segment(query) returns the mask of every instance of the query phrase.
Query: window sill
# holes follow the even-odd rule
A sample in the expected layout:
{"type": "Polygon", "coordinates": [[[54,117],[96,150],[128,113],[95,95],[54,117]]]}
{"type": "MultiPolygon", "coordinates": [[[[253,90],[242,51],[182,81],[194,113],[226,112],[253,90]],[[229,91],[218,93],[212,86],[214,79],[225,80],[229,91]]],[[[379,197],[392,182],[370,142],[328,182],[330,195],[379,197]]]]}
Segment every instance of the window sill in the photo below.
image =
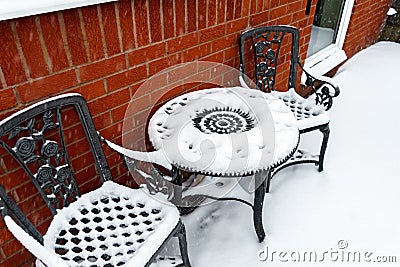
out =
{"type": "Polygon", "coordinates": [[[51,12],[74,8],[96,4],[115,1],[117,0],[37,0],[33,1],[19,0],[8,1],[0,0],[0,21],[5,20],[34,15],[51,12]]]}
{"type": "Polygon", "coordinates": [[[328,72],[343,62],[347,59],[347,55],[346,55],[344,50],[340,49],[334,45],[330,46],[305,60],[305,66],[310,69],[315,73],[322,75],[326,74],[328,72]]]}

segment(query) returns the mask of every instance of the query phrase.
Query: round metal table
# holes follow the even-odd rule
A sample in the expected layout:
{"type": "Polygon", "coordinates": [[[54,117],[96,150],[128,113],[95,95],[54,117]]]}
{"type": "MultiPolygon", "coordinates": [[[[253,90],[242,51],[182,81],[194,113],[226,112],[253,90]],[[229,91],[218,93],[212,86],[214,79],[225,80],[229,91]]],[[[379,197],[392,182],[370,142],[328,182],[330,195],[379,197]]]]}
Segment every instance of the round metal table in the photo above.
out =
{"type": "Polygon", "coordinates": [[[280,100],[269,94],[257,90],[238,87],[230,88],[215,88],[196,91],[187,93],[170,100],[157,110],[150,120],[148,130],[150,141],[156,150],[162,150],[168,161],[178,169],[187,171],[215,176],[245,176],[254,174],[256,187],[253,210],[254,224],[258,238],[261,242],[265,236],[262,224],[262,209],[265,193],[268,188],[272,169],[287,161],[293,154],[297,148],[299,140],[299,131],[294,116],[288,107],[280,100]]]}

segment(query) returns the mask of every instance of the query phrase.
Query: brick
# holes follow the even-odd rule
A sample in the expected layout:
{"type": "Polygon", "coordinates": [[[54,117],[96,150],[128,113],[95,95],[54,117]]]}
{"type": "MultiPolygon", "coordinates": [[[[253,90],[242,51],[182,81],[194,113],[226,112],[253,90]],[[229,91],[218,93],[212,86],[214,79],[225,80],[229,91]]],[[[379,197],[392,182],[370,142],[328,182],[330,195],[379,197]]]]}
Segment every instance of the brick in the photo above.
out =
{"type": "Polygon", "coordinates": [[[212,48],[211,52],[216,52],[225,49],[225,48],[235,46],[235,48],[237,51],[238,53],[237,40],[238,38],[236,34],[231,34],[233,35],[225,36],[223,37],[213,41],[212,44],[212,48]]]}
{"type": "Polygon", "coordinates": [[[124,119],[125,113],[128,106],[128,104],[121,106],[116,108],[111,111],[112,121],[113,122],[119,122],[119,121],[124,119]]]}
{"type": "Polygon", "coordinates": [[[17,87],[20,98],[23,103],[26,103],[43,97],[48,96],[72,87],[77,84],[76,74],[74,70],[68,70],[63,72],[35,80],[17,87]]]}
{"type": "Polygon", "coordinates": [[[14,93],[12,89],[10,88],[8,89],[1,89],[0,92],[0,100],[1,98],[0,105],[0,110],[3,110],[11,108],[17,105],[17,101],[14,93]]]}
{"type": "Polygon", "coordinates": [[[162,4],[163,11],[163,15],[164,35],[164,39],[167,39],[171,37],[175,36],[175,31],[174,16],[173,1],[163,1],[163,6],[162,4]]]}
{"type": "Polygon", "coordinates": [[[124,55],[120,55],[111,58],[100,61],[87,65],[80,67],[79,70],[80,74],[81,82],[84,82],[104,77],[111,74],[119,71],[125,68],[126,68],[125,56],[124,55]]]}
{"type": "Polygon", "coordinates": [[[23,249],[17,253],[18,254],[13,255],[5,260],[5,261],[1,263],[3,267],[4,266],[34,266],[36,258],[26,250],[24,249],[23,249]]]}
{"type": "Polygon", "coordinates": [[[29,220],[39,228],[41,228],[41,225],[45,225],[44,230],[49,228],[48,227],[49,221],[52,216],[51,212],[47,206],[45,205],[44,205],[40,207],[27,216],[29,220]]]}
{"type": "Polygon", "coordinates": [[[40,19],[40,23],[43,35],[44,42],[45,42],[48,54],[52,63],[52,71],[55,72],[62,70],[70,66],[69,64],[62,36],[57,14],[58,13],[52,13],[46,14],[39,17],[40,19]]]}
{"type": "Polygon", "coordinates": [[[102,134],[108,138],[106,139],[113,139],[121,135],[122,133],[123,124],[124,123],[120,122],[116,124],[114,124],[106,128],[102,131],[102,134]]]}
{"type": "Polygon", "coordinates": [[[93,116],[95,116],[113,108],[113,107],[121,105],[129,102],[130,100],[130,94],[129,90],[123,89],[124,90],[117,91],[99,98],[88,103],[91,112],[93,116]]]}
{"type": "Polygon", "coordinates": [[[99,81],[92,82],[82,85],[72,91],[79,93],[88,101],[103,95],[106,93],[103,80],[97,80],[99,81]]]}
{"type": "Polygon", "coordinates": [[[108,57],[115,55],[121,52],[117,24],[116,19],[115,4],[113,3],[108,3],[100,5],[102,17],[102,27],[103,27],[107,52],[108,57]]]}
{"type": "Polygon", "coordinates": [[[37,30],[34,16],[27,17],[21,18],[15,21],[15,23],[22,50],[30,73],[31,78],[36,78],[44,76],[49,74],[48,66],[45,61],[43,52],[39,38],[39,35],[37,30]]]}
{"type": "Polygon", "coordinates": [[[135,98],[143,96],[143,95],[151,93],[154,89],[155,88],[159,88],[163,87],[167,85],[167,72],[166,72],[152,76],[144,82],[140,82],[132,86],[132,98],[135,98]]]}
{"type": "Polygon", "coordinates": [[[255,14],[257,11],[257,0],[252,0],[250,4],[250,14],[255,14]]]}
{"type": "Polygon", "coordinates": [[[270,11],[270,15],[271,19],[274,18],[279,18],[287,14],[287,6],[280,6],[276,8],[272,8],[270,11]]]}
{"type": "Polygon", "coordinates": [[[266,18],[268,18],[270,10],[269,12],[268,10],[263,12],[250,16],[250,26],[251,24],[253,28],[254,27],[261,25],[264,25],[266,22],[267,21],[266,18]]]}
{"type": "Polygon", "coordinates": [[[93,117],[94,125],[95,123],[95,128],[100,131],[101,130],[110,125],[111,125],[112,122],[110,112],[106,112],[106,113],[101,114],[97,116],[93,117]]]}
{"type": "MultiPolygon", "coordinates": [[[[72,144],[69,144],[66,149],[67,149],[68,152],[71,159],[89,152],[87,151],[90,151],[90,148],[88,142],[86,138],[84,138],[72,144]]],[[[101,116],[101,115],[97,117],[101,117],[103,118],[107,116],[101,116]]],[[[96,129],[98,129],[97,126],[96,129]]]]}
{"type": "Polygon", "coordinates": [[[195,0],[187,0],[187,10],[188,28],[188,32],[192,32],[197,30],[197,1],[195,0]]]}
{"type": "Polygon", "coordinates": [[[226,14],[226,21],[229,21],[234,19],[234,4],[235,0],[225,0],[227,1],[226,14]]]}
{"type": "Polygon", "coordinates": [[[149,6],[149,14],[151,38],[152,43],[161,41],[163,39],[162,34],[162,29],[160,9],[160,1],[162,0],[152,0],[148,2],[149,6]]]}
{"type": "Polygon", "coordinates": [[[211,71],[206,69],[207,70],[199,71],[196,74],[192,75],[184,80],[184,90],[187,90],[188,86],[192,85],[194,83],[199,84],[205,83],[211,80],[211,71]]]}
{"type": "Polygon", "coordinates": [[[2,245],[2,250],[3,250],[6,257],[9,257],[14,254],[21,250],[23,247],[21,243],[17,240],[15,239],[13,239],[11,240],[5,244],[2,245]]]}
{"type": "Polygon", "coordinates": [[[168,72],[168,84],[173,84],[171,83],[182,81],[183,79],[195,74],[199,71],[197,64],[184,64],[171,68],[168,72]]]}
{"type": "Polygon", "coordinates": [[[8,171],[5,175],[1,177],[1,183],[8,192],[13,190],[18,186],[20,185],[22,181],[28,181],[29,179],[27,175],[23,169],[22,168],[18,168],[11,171],[8,171]],[[15,179],[15,177],[18,177],[18,179],[15,179]]]}
{"type": "Polygon", "coordinates": [[[103,40],[102,39],[99,19],[98,16],[97,6],[89,6],[81,8],[84,24],[89,51],[90,60],[91,62],[96,61],[105,57],[104,50],[103,40]]]}
{"type": "Polygon", "coordinates": [[[136,118],[136,114],[138,114],[141,112],[150,108],[150,96],[148,95],[144,95],[144,96],[130,100],[129,105],[129,114],[133,114],[134,118],[136,118]]]}
{"type": "Polygon", "coordinates": [[[152,96],[151,94],[152,99],[157,100],[157,103],[162,103],[171,99],[183,93],[181,82],[177,87],[173,87],[168,90],[160,90],[152,92],[152,96]]]}
{"type": "Polygon", "coordinates": [[[248,18],[246,17],[241,19],[240,19],[230,22],[227,23],[226,30],[226,34],[234,33],[239,32],[241,33],[242,32],[247,28],[248,24],[248,18]]]}
{"type": "Polygon", "coordinates": [[[218,0],[217,7],[217,23],[219,24],[225,22],[226,8],[226,0],[218,0]]]}
{"type": "Polygon", "coordinates": [[[0,51],[2,51],[2,54],[0,58],[0,66],[5,78],[7,85],[13,85],[22,82],[26,80],[26,76],[24,70],[21,59],[18,52],[17,47],[15,43],[12,31],[10,26],[9,21],[0,21],[0,29],[2,41],[0,43],[0,51]]]}
{"type": "Polygon", "coordinates": [[[95,189],[95,188],[99,188],[101,184],[99,177],[96,173],[96,170],[93,165],[89,167],[84,169],[82,169],[78,172],[76,174],[77,181],[79,185],[81,193],[84,194],[95,189]]]}
{"type": "Polygon", "coordinates": [[[1,225],[0,228],[0,244],[3,244],[12,239],[13,239],[13,235],[11,233],[8,229],[3,223],[3,220],[0,224],[1,225]]]}
{"type": "Polygon", "coordinates": [[[287,7],[287,11],[288,15],[290,13],[295,13],[295,12],[300,10],[302,9],[303,1],[296,1],[298,2],[293,2],[288,5],[287,7]]]}
{"type": "Polygon", "coordinates": [[[223,59],[224,55],[223,51],[220,51],[220,52],[212,54],[206,57],[203,57],[202,60],[207,61],[217,62],[218,63],[223,62],[223,59]]]}
{"type": "Polygon", "coordinates": [[[14,171],[15,170],[19,168],[20,168],[20,166],[18,162],[10,154],[6,153],[2,158],[2,160],[4,164],[4,168],[6,172],[14,171]]]}
{"type": "Polygon", "coordinates": [[[229,59],[235,58],[239,56],[237,47],[233,47],[229,48],[225,50],[224,51],[224,61],[231,60],[229,59]]]}
{"type": "Polygon", "coordinates": [[[119,8],[119,20],[121,25],[122,41],[123,51],[129,50],[135,48],[135,37],[133,29],[132,3],[131,1],[119,1],[117,4],[119,8]]]}
{"type": "Polygon", "coordinates": [[[288,15],[287,15],[283,17],[278,18],[277,20],[277,24],[283,25],[287,25],[290,24],[291,20],[291,14],[290,14],[288,15]]]}
{"type": "Polygon", "coordinates": [[[216,0],[207,0],[208,2],[208,8],[207,6],[208,11],[207,15],[208,15],[207,21],[207,25],[208,27],[213,26],[217,24],[217,19],[216,0]]]}
{"type": "Polygon", "coordinates": [[[197,17],[198,29],[199,30],[206,28],[207,24],[207,0],[197,0],[198,4],[198,13],[197,17]]]}
{"type": "Polygon", "coordinates": [[[182,55],[181,53],[177,53],[157,60],[149,63],[149,76],[151,76],[171,66],[178,64],[182,62],[182,55]]]}
{"type": "Polygon", "coordinates": [[[149,44],[149,36],[148,21],[147,10],[146,1],[142,0],[136,0],[138,1],[134,1],[134,7],[136,27],[137,40],[139,47],[142,46],[149,44]]]}
{"type": "MultiPolygon", "coordinates": [[[[78,170],[75,172],[75,176],[78,184],[80,185],[87,181],[89,179],[93,179],[94,175],[94,166],[93,167],[94,162],[92,153],[88,151],[86,154],[80,155],[77,157],[71,160],[71,165],[73,166],[74,170],[78,170]],[[92,170],[93,172],[91,175],[82,175],[82,170],[92,170]]],[[[108,139],[108,135],[106,138],[108,139]]]]}
{"type": "Polygon", "coordinates": [[[202,43],[213,40],[225,35],[225,25],[219,25],[209,28],[205,29],[201,31],[200,32],[200,43],[202,43]]]}
{"type": "Polygon", "coordinates": [[[147,62],[156,58],[157,58],[165,56],[166,52],[166,44],[164,43],[158,43],[160,44],[156,44],[135,50],[129,53],[128,54],[129,66],[134,66],[147,62]]]}
{"type": "Polygon", "coordinates": [[[183,52],[183,56],[184,62],[189,62],[191,61],[200,59],[205,56],[211,53],[211,45],[210,43],[206,43],[204,44],[190,48],[183,52]]]}
{"type": "Polygon", "coordinates": [[[234,18],[236,19],[241,17],[242,7],[242,0],[235,0],[235,5],[234,18]]]}
{"type": "Polygon", "coordinates": [[[176,31],[176,35],[178,36],[182,35],[186,32],[185,25],[185,0],[175,0],[175,9],[176,31]]]}
{"type": "Polygon", "coordinates": [[[183,50],[187,48],[192,47],[198,44],[199,42],[199,37],[197,32],[195,32],[190,34],[179,37],[172,39],[167,42],[168,46],[168,53],[173,53],[178,51],[183,50]]]}
{"type": "Polygon", "coordinates": [[[243,0],[242,9],[241,9],[242,11],[241,16],[246,17],[249,15],[250,7],[250,3],[253,1],[249,0],[243,0]]]}
{"type": "Polygon", "coordinates": [[[143,65],[138,67],[130,69],[121,73],[112,76],[108,78],[107,79],[107,87],[109,91],[113,91],[127,86],[144,79],[147,77],[147,69],[145,65],[143,65]]]}
{"type": "Polygon", "coordinates": [[[62,15],[64,22],[66,35],[67,35],[69,50],[73,64],[74,65],[80,65],[84,63],[88,62],[88,57],[86,51],[82,30],[81,28],[79,15],[77,9],[72,9],[68,10],[62,11],[62,15]]]}
{"type": "MultiPolygon", "coordinates": [[[[68,128],[69,129],[64,129],[64,137],[66,145],[69,145],[79,141],[84,138],[86,138],[82,126],[79,124],[76,125],[68,128]]],[[[89,106],[89,110],[90,109],[92,115],[97,115],[92,112],[92,111],[89,106]]],[[[71,157],[73,157],[72,153],[70,156],[71,157]]]]}

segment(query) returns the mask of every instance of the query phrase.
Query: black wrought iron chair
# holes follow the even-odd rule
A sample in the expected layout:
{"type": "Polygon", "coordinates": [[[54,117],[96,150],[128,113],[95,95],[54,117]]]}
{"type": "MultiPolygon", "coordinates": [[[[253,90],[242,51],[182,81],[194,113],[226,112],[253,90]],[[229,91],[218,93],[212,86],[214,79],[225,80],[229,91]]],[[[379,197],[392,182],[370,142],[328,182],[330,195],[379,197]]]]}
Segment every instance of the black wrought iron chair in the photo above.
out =
{"type": "MultiPolygon", "coordinates": [[[[31,181],[38,192],[29,192],[36,198],[41,196],[50,211],[46,213],[48,227],[42,235],[43,223],[39,229],[27,218],[32,218],[32,213],[27,216],[21,211],[27,209],[14,201],[17,191],[7,192],[8,185],[0,186],[0,210],[5,223],[14,236],[37,258],[36,266],[151,266],[154,262],[158,266],[190,266],[187,251],[185,228],[180,219],[178,210],[175,206],[162,203],[149,196],[144,190],[128,188],[114,182],[104,153],[100,144],[101,139],[96,131],[87,104],[80,94],[64,94],[35,104],[16,113],[0,122],[0,147],[14,158],[29,179],[22,176],[9,177],[24,187],[31,181]],[[86,140],[94,159],[98,181],[86,181],[75,167],[74,163],[81,161],[70,155],[75,153],[76,146],[66,141],[77,138],[79,132],[76,127],[78,120],[82,126],[82,135],[86,140]],[[181,256],[167,257],[159,256],[162,249],[172,237],[178,237],[179,241],[181,256]],[[101,185],[96,189],[81,195],[82,183],[101,185]],[[71,127],[67,126],[67,122],[73,123],[71,127]]],[[[5,164],[16,162],[4,157],[5,164]]]]}
{"type": "Polygon", "coordinates": [[[333,98],[339,95],[339,88],[331,78],[318,75],[312,75],[304,67],[301,63],[299,57],[299,32],[295,27],[287,26],[264,26],[244,31],[239,38],[240,68],[240,75],[239,79],[242,86],[250,88],[250,84],[263,91],[273,94],[284,101],[287,106],[289,106],[297,120],[299,129],[301,134],[316,130],[322,131],[323,137],[319,155],[312,155],[302,150],[298,150],[291,160],[274,171],[274,175],[280,170],[290,165],[301,163],[313,163],[318,166],[318,171],[323,171],[323,163],[330,131],[329,126],[329,119],[325,111],[330,109],[333,102],[333,98]],[[305,87],[314,94],[305,99],[296,92],[297,75],[300,68],[306,77],[305,83],[305,87]],[[285,69],[279,69],[278,65],[283,63],[285,59],[289,61],[289,71],[287,85],[285,88],[276,88],[276,81],[279,74],[285,71],[285,69]],[[281,49],[287,51],[282,53],[281,49]],[[284,43],[287,41],[292,43],[284,43]],[[290,57],[286,56],[290,53],[290,57]]]}

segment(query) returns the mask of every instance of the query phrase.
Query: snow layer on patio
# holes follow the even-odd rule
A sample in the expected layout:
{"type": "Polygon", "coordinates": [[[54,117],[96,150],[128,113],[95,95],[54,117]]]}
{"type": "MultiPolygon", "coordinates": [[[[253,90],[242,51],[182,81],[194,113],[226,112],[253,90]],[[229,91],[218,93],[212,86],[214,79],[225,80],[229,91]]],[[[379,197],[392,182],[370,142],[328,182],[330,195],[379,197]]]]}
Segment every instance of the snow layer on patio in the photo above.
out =
{"type": "MultiPolygon", "coordinates": [[[[273,178],[270,192],[265,198],[264,215],[264,225],[267,235],[265,243],[258,243],[252,223],[252,211],[248,206],[235,202],[215,202],[199,208],[184,218],[188,235],[189,254],[193,266],[198,267],[228,266],[232,267],[261,266],[383,266],[375,261],[384,259],[377,256],[395,256],[400,263],[400,218],[398,211],[400,200],[400,185],[398,151],[400,147],[400,122],[398,108],[400,95],[399,84],[400,44],[380,42],[362,51],[347,61],[339,70],[334,79],[339,83],[341,92],[329,114],[331,121],[331,133],[326,156],[324,172],[319,173],[314,165],[301,165],[285,169],[273,178]],[[318,262],[294,262],[292,256],[308,256],[314,251],[318,262]],[[258,258],[259,253],[268,247],[269,258],[261,262],[258,258]],[[350,254],[350,262],[346,261],[350,254]],[[356,262],[352,261],[356,254],[356,262]]],[[[317,133],[302,136],[302,146],[318,151],[321,136],[317,133]]],[[[239,185],[228,195],[240,195],[249,200],[253,197],[244,192],[239,185]]],[[[395,266],[399,263],[385,263],[384,266],[395,266]]],[[[259,256],[266,257],[265,253],[259,256]]]]}

